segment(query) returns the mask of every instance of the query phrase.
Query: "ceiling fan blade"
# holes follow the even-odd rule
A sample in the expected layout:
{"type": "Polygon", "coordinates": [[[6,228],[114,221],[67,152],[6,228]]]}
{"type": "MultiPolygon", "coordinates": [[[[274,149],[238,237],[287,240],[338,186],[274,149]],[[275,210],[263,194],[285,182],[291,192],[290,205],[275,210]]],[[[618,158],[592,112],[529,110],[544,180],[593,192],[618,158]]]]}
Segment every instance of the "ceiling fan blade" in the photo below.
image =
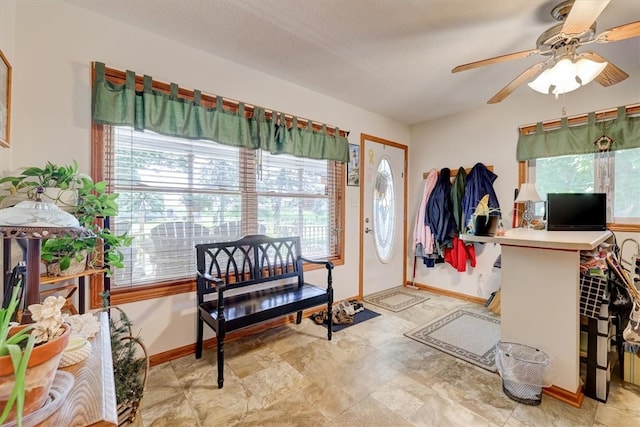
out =
{"type": "Polygon", "coordinates": [[[609,62],[605,68],[594,80],[604,87],[607,87],[618,83],[629,77],[629,75],[618,67],[594,51],[586,51],[578,55],[578,58],[584,58],[592,60],[596,62],[609,62]]]}
{"type": "Polygon", "coordinates": [[[515,90],[519,86],[538,76],[550,64],[551,60],[547,60],[547,61],[535,64],[523,72],[507,85],[498,92],[490,99],[486,102],[489,104],[494,104],[502,101],[515,90]]]}
{"type": "Polygon", "coordinates": [[[540,49],[532,49],[499,56],[486,59],[470,63],[457,66],[452,69],[452,73],[455,73],[472,69],[487,65],[506,61],[514,59],[519,59],[531,56],[540,53],[540,49]]]}
{"type": "Polygon", "coordinates": [[[588,30],[611,0],[575,0],[560,32],[566,35],[576,35],[581,34],[588,30]]]}
{"type": "Polygon", "coordinates": [[[613,42],[626,39],[635,37],[640,36],[640,21],[634,22],[611,28],[604,31],[598,35],[595,41],[601,43],[613,42]]]}

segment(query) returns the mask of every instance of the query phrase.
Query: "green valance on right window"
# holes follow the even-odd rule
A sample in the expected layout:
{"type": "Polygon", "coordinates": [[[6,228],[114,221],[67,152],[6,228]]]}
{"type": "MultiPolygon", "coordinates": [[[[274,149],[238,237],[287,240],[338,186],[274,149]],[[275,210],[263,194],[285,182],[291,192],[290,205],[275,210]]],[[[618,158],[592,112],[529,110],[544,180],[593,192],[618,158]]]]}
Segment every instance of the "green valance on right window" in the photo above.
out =
{"type": "Polygon", "coordinates": [[[517,161],[523,161],[549,157],[592,153],[600,151],[595,142],[605,135],[614,140],[609,150],[622,150],[640,147],[640,117],[627,116],[626,107],[618,107],[617,112],[617,118],[597,122],[595,113],[588,113],[586,123],[570,126],[566,117],[561,119],[560,126],[554,129],[544,130],[542,123],[537,123],[535,131],[527,134],[521,134],[518,139],[517,150],[517,161]]]}
{"type": "Polygon", "coordinates": [[[127,70],[124,84],[116,84],[106,79],[105,64],[95,61],[92,101],[92,119],[94,123],[116,126],[130,126],[139,131],[148,130],[164,135],[190,139],[208,140],[227,145],[268,151],[273,154],[289,154],[294,156],[322,160],[333,160],[345,163],[349,161],[348,139],[336,127],[331,134],[325,124],[316,129],[308,119],[306,127],[298,127],[298,117],[291,118],[292,125],[288,127],[284,113],[273,112],[267,117],[263,108],[253,106],[253,113],[247,118],[243,102],[238,103],[237,111],[230,111],[224,108],[222,96],[215,96],[215,107],[207,107],[201,104],[201,91],[193,90],[193,100],[179,96],[179,86],[172,82],[167,93],[153,89],[153,79],[144,75],[143,90],[136,90],[136,77],[134,72],[127,70]]]}

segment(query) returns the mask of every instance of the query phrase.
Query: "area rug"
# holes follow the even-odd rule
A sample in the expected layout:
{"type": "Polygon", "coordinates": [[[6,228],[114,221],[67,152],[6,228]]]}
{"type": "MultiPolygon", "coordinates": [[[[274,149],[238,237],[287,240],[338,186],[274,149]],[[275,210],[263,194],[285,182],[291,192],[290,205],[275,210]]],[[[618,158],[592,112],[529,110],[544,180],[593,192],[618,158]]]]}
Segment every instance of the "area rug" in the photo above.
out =
{"type": "MultiPolygon", "coordinates": [[[[361,311],[355,313],[353,323],[341,324],[333,324],[332,331],[337,332],[344,329],[354,325],[376,317],[381,314],[365,308],[361,311]]],[[[326,329],[327,325],[328,324],[324,323],[323,325],[326,329]]]]}
{"type": "Polygon", "coordinates": [[[500,339],[500,320],[496,317],[464,309],[456,309],[426,324],[404,334],[405,336],[466,361],[489,371],[496,372],[495,359],[497,349],[496,345],[500,339]]]}
{"type": "Polygon", "coordinates": [[[398,287],[380,292],[364,297],[364,302],[381,307],[394,312],[398,312],[429,299],[430,298],[424,295],[420,295],[420,291],[411,291],[401,287],[398,287]]]}

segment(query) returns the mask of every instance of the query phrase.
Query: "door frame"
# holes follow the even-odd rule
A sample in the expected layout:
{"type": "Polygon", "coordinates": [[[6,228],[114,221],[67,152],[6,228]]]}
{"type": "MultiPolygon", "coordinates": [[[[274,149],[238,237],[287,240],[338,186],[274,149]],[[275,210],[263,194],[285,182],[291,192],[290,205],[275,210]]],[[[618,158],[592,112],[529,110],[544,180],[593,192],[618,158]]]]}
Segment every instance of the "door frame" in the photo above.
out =
{"type": "Polygon", "coordinates": [[[360,192],[359,245],[359,300],[362,300],[364,296],[364,263],[363,259],[364,247],[364,234],[363,229],[365,213],[364,210],[364,184],[365,180],[364,173],[365,169],[364,164],[364,158],[366,151],[366,141],[372,142],[400,149],[404,151],[403,189],[403,196],[404,202],[402,218],[403,222],[403,235],[401,236],[403,244],[403,254],[402,283],[406,285],[407,269],[407,251],[408,247],[407,240],[407,213],[408,205],[407,201],[408,191],[408,146],[403,144],[366,134],[361,133],[360,142],[360,192]]]}

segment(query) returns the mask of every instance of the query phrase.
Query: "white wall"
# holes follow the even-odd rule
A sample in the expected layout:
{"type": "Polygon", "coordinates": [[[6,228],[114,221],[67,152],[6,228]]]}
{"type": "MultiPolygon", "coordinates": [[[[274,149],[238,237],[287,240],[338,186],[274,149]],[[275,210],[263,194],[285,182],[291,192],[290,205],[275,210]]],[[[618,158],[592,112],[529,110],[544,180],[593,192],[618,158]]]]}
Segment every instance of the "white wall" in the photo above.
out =
{"type": "MultiPolygon", "coordinates": [[[[432,168],[440,169],[444,167],[456,169],[460,166],[470,167],[479,162],[493,166],[498,177],[494,184],[502,212],[505,226],[510,227],[513,213],[513,194],[518,185],[518,164],[516,160],[516,148],[519,126],[562,117],[564,108],[568,116],[633,104],[640,102],[640,59],[635,70],[625,70],[632,76],[623,82],[606,89],[594,83],[557,99],[552,96],[538,94],[525,86],[518,89],[509,97],[499,104],[487,105],[475,110],[414,126],[411,132],[409,206],[410,225],[415,221],[423,187],[422,174],[432,168]]],[[[416,282],[468,295],[477,295],[478,281],[481,274],[485,278],[491,274],[492,266],[499,252],[499,246],[491,244],[484,245],[476,244],[476,249],[479,253],[478,266],[460,274],[447,264],[441,264],[430,270],[418,263],[416,282]]],[[[635,233],[619,233],[619,242],[635,233]]],[[[499,88],[502,82],[489,82],[499,88]]],[[[409,265],[414,265],[410,253],[409,265]]]]}
{"type": "MultiPolygon", "coordinates": [[[[15,29],[14,25],[15,17],[15,0],[10,0],[8,1],[0,1],[0,49],[11,65],[14,67],[14,53],[15,49],[14,42],[14,35],[15,29]]],[[[10,170],[11,148],[0,147],[0,175],[10,170]]]]}
{"type": "MultiPolygon", "coordinates": [[[[62,165],[76,158],[84,173],[90,170],[90,61],[100,61],[114,68],[148,74],[161,81],[173,81],[187,88],[193,88],[323,122],[351,131],[350,143],[359,143],[361,132],[405,144],[409,144],[409,127],[386,118],[273,77],[98,15],[59,1],[21,2],[16,3],[15,33],[13,141],[11,168],[29,164],[43,164],[48,160],[62,165]]],[[[195,342],[195,296],[184,294],[152,301],[130,304],[124,307],[153,354],[195,342]]],[[[336,300],[358,295],[358,234],[359,208],[346,204],[346,265],[335,268],[334,281],[336,300]]],[[[347,201],[359,197],[359,187],[347,187],[347,201]]],[[[325,280],[322,272],[313,272],[309,280],[325,280]]]]}

